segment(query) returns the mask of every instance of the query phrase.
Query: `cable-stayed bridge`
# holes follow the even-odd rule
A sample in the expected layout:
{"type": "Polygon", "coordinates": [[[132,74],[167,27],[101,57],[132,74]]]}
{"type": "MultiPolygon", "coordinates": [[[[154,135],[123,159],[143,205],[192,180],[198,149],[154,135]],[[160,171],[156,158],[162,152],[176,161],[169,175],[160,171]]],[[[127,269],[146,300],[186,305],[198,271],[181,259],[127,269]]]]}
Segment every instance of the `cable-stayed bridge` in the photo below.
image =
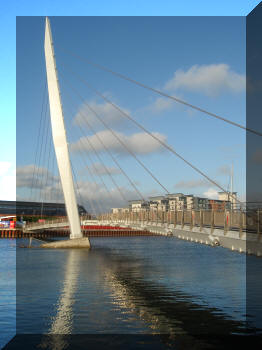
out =
{"type": "MultiPolygon", "coordinates": [[[[227,193],[229,201],[235,200],[240,208],[244,209],[246,205],[234,197],[232,186],[230,191],[196,165],[196,161],[191,161],[178,152],[159,135],[153,132],[131,116],[129,112],[121,108],[106,94],[99,91],[84,78],[75,72],[73,68],[63,63],[63,73],[57,68],[51,32],[50,22],[46,18],[45,51],[47,82],[43,98],[40,122],[37,137],[38,141],[35,156],[35,161],[32,169],[31,200],[46,202],[51,201],[65,200],[68,218],[64,223],[56,221],[27,225],[26,230],[31,231],[54,229],[64,225],[70,229],[70,239],[82,237],[81,222],[77,209],[77,202],[83,204],[83,197],[88,200],[89,210],[97,221],[96,224],[117,225],[134,229],[142,228],[154,233],[175,235],[180,238],[197,241],[208,244],[221,244],[242,251],[246,251],[245,242],[247,235],[247,226],[251,227],[254,241],[260,241],[261,225],[262,220],[259,211],[254,212],[227,210],[220,212],[212,210],[196,210],[164,211],[160,212],[144,211],[140,213],[121,213],[117,215],[105,213],[110,207],[105,208],[104,198],[94,195],[97,189],[102,187],[104,192],[107,196],[109,205],[113,206],[114,200],[113,194],[117,193],[123,204],[127,205],[129,199],[123,187],[119,185],[116,174],[121,174],[138,199],[145,201],[144,192],[133,178],[132,172],[127,172],[119,159],[108,145],[108,136],[120,148],[131,157],[165,194],[170,194],[166,184],[138,156],[130,144],[129,139],[113,129],[103,116],[103,109],[98,110],[84,98],[67,77],[68,74],[93,93],[124,120],[136,127],[144,135],[145,143],[149,140],[168,152],[220,191],[227,193]],[[60,76],[67,85],[67,92],[64,97],[69,105],[73,105],[71,94],[75,95],[85,108],[79,111],[77,123],[78,129],[77,142],[69,146],[67,135],[72,131],[65,128],[65,113],[62,102],[59,83],[60,76]],[[79,153],[83,171],[76,171],[71,151],[76,149],[79,153]],[[83,182],[76,177],[88,177],[90,189],[83,186],[83,182]],[[100,152],[107,155],[114,167],[106,165],[100,152]],[[103,175],[108,176],[114,189],[113,193],[104,179],[103,175]],[[104,132],[96,130],[97,123],[103,127],[104,132]],[[58,167],[57,175],[55,175],[56,163],[58,167]],[[232,244],[231,240],[237,242],[232,244]]],[[[105,71],[136,86],[197,111],[209,118],[213,118],[230,127],[240,129],[246,132],[252,133],[258,137],[262,136],[261,132],[246,127],[229,119],[161,91],[89,60],[74,53],[67,49],[61,48],[62,52],[98,69],[105,71]]],[[[54,47],[60,49],[59,43],[54,47]]]]}

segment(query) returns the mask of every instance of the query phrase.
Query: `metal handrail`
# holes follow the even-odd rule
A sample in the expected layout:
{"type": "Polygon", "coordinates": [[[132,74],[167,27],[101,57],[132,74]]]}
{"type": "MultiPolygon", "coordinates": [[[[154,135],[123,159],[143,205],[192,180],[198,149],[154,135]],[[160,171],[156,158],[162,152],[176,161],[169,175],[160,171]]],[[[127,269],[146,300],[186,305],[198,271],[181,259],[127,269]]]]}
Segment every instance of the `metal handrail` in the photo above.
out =
{"type": "MultiPolygon", "coordinates": [[[[172,225],[190,226],[191,230],[194,227],[209,227],[213,230],[219,228],[224,230],[225,234],[230,230],[248,231],[260,234],[262,233],[262,210],[247,211],[235,210],[226,210],[222,211],[208,210],[182,210],[170,211],[144,210],[139,212],[111,213],[102,214],[98,218],[98,220],[111,222],[136,223],[144,223],[152,222],[157,224],[174,224],[172,225]]],[[[57,224],[65,223],[69,224],[67,218],[57,218],[59,219],[45,220],[45,222],[41,222],[26,224],[24,228],[31,229],[43,226],[54,226],[57,224]]]]}

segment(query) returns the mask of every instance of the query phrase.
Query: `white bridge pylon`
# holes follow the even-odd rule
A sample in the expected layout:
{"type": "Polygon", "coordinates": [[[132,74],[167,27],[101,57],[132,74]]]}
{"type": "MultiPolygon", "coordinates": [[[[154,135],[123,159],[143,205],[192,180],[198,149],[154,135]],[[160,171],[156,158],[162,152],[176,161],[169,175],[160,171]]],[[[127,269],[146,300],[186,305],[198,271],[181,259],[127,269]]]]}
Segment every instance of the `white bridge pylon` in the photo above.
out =
{"type": "Polygon", "coordinates": [[[55,151],[62,187],[65,203],[69,223],[70,233],[70,239],[78,238],[82,238],[83,236],[81,229],[80,221],[77,204],[69,155],[68,145],[66,135],[59,85],[56,68],[56,65],[53,46],[51,30],[49,19],[46,16],[45,37],[45,42],[44,46],[45,52],[46,69],[49,100],[51,121],[52,134],[55,151]]]}

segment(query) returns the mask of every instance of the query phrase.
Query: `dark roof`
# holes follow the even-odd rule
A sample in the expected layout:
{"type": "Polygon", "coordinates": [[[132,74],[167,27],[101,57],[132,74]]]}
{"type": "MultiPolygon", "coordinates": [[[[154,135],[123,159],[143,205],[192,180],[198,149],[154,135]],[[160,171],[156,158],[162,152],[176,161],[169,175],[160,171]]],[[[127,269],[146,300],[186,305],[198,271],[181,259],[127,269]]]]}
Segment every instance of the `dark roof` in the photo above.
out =
{"type": "MultiPolygon", "coordinates": [[[[65,203],[40,202],[22,201],[12,201],[0,200],[0,214],[6,214],[29,215],[38,215],[42,213],[44,215],[66,215],[65,203]]],[[[80,214],[85,214],[87,213],[85,209],[82,205],[78,205],[78,210],[80,214]]]]}

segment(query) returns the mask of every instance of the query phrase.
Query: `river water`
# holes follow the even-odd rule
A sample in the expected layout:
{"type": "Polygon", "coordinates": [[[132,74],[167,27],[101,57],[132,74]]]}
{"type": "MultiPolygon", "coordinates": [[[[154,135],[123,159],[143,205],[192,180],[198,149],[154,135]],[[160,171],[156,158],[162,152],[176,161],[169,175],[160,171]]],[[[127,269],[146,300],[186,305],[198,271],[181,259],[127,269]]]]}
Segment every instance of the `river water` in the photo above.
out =
{"type": "MultiPolygon", "coordinates": [[[[220,247],[212,247],[171,237],[120,237],[116,238],[91,238],[92,250],[62,250],[40,249],[36,240],[32,249],[27,249],[20,247],[28,244],[28,240],[17,240],[17,334],[23,334],[149,334],[169,334],[190,339],[203,334],[215,336],[235,334],[243,334],[245,330],[246,308],[246,256],[220,247]]],[[[1,294],[1,301],[0,326],[4,325],[4,336],[0,335],[0,345],[14,334],[14,302],[15,293],[14,248],[13,241],[1,240],[0,253],[5,260],[7,271],[0,269],[5,276],[1,282],[4,288],[1,294]]]]}
{"type": "Polygon", "coordinates": [[[15,335],[16,331],[16,241],[11,239],[0,239],[0,348],[11,338],[15,335]]]}

